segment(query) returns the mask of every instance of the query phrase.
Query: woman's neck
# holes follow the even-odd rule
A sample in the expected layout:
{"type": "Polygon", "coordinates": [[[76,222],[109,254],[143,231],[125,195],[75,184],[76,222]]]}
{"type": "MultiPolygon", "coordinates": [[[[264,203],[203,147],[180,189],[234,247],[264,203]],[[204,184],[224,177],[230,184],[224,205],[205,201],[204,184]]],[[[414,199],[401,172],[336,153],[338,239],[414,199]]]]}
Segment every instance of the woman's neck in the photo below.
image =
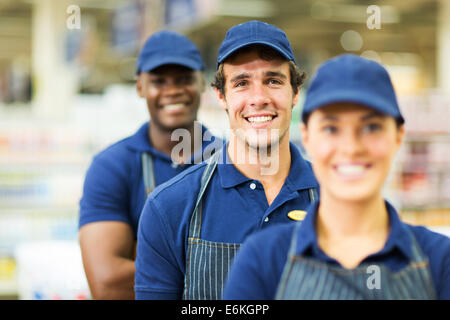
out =
{"type": "Polygon", "coordinates": [[[380,250],[383,248],[389,233],[389,218],[385,204],[381,194],[368,200],[357,202],[342,201],[329,196],[325,192],[321,197],[316,224],[319,245],[323,251],[338,261],[345,267],[352,268],[358,265],[360,261],[367,256],[380,250]]]}
{"type": "Polygon", "coordinates": [[[364,234],[372,230],[386,227],[386,222],[388,222],[388,215],[385,203],[381,195],[369,200],[357,202],[343,201],[332,197],[328,197],[324,194],[321,198],[318,215],[317,226],[321,228],[328,235],[339,235],[364,234]]]}

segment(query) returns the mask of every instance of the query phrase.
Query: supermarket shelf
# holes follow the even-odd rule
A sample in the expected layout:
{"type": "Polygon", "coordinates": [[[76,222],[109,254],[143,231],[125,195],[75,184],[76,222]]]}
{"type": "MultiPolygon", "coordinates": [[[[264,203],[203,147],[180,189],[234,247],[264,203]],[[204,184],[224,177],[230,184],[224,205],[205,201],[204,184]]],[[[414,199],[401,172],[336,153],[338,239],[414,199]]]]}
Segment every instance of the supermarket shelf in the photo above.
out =
{"type": "Polygon", "coordinates": [[[407,130],[405,138],[404,143],[416,143],[414,142],[435,143],[437,142],[442,143],[450,143],[450,133],[442,132],[435,132],[437,133],[429,132],[419,132],[421,133],[408,131],[407,130]]]}
{"type": "Polygon", "coordinates": [[[400,216],[403,221],[415,225],[421,225],[429,227],[441,227],[445,228],[450,227],[450,209],[445,208],[441,208],[422,210],[410,210],[403,208],[400,212],[400,216]]]}
{"type": "Polygon", "coordinates": [[[71,205],[63,206],[42,206],[30,205],[25,206],[22,202],[20,206],[0,206],[0,216],[2,213],[15,214],[27,214],[34,213],[38,214],[42,213],[46,215],[56,215],[61,216],[68,215],[77,214],[79,209],[78,206],[71,205]]]}
{"type": "Polygon", "coordinates": [[[0,301],[3,297],[3,299],[17,299],[18,288],[17,287],[17,283],[15,279],[1,279],[0,282],[0,301]]]}

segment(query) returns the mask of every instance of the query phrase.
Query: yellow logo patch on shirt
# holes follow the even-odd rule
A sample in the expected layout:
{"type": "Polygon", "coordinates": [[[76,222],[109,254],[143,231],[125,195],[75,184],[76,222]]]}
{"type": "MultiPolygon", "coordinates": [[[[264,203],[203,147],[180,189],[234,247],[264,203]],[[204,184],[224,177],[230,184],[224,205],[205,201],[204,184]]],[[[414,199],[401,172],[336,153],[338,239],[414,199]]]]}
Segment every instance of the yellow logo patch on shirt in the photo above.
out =
{"type": "Polygon", "coordinates": [[[307,212],[302,210],[294,210],[292,211],[291,211],[287,214],[289,218],[296,221],[300,221],[304,220],[305,216],[306,216],[307,212]]]}

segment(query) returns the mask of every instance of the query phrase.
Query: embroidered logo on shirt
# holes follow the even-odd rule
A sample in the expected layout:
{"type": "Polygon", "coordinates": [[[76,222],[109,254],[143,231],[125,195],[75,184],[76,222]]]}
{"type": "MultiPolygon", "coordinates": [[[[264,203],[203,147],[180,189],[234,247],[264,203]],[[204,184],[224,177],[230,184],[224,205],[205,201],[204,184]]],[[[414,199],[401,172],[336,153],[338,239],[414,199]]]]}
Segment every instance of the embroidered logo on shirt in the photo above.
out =
{"type": "Polygon", "coordinates": [[[294,210],[292,211],[291,211],[287,214],[289,218],[296,221],[300,221],[304,220],[304,219],[306,215],[306,211],[300,210],[294,210]]]}

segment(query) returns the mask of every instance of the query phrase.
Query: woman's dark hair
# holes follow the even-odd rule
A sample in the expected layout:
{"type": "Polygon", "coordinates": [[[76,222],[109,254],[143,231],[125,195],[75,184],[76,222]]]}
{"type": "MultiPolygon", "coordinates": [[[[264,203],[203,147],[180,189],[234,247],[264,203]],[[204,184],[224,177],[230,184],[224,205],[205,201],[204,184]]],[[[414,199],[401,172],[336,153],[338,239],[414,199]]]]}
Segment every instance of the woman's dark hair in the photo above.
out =
{"type": "MultiPolygon", "coordinates": [[[[263,45],[256,44],[245,47],[231,54],[227,59],[232,59],[238,54],[254,51],[256,51],[259,57],[264,60],[269,61],[280,58],[285,59],[278,51],[270,47],[263,45]]],[[[300,87],[303,83],[306,77],[306,73],[303,71],[301,71],[293,61],[289,61],[290,82],[293,90],[294,94],[297,94],[300,87]]],[[[215,74],[214,78],[211,84],[211,86],[219,90],[221,94],[225,95],[225,76],[223,68],[223,63],[221,63],[218,69],[215,74]]]]}

